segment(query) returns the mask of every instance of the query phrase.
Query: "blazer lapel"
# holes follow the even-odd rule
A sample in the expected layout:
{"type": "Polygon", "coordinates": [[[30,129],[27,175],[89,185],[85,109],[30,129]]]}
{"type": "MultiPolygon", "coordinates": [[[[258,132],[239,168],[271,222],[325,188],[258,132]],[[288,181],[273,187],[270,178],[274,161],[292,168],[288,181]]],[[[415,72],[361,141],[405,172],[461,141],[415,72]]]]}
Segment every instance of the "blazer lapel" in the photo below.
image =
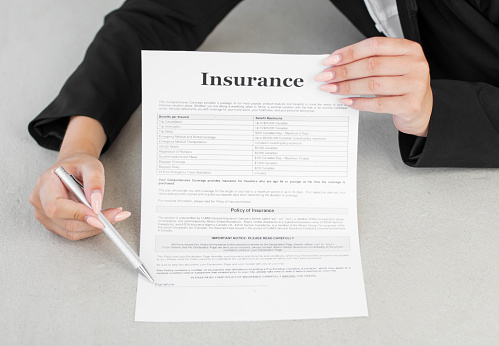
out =
{"type": "Polygon", "coordinates": [[[417,20],[417,16],[418,8],[416,0],[397,0],[397,6],[401,23],[402,28],[405,38],[416,42],[421,43],[418,24],[417,20]]]}

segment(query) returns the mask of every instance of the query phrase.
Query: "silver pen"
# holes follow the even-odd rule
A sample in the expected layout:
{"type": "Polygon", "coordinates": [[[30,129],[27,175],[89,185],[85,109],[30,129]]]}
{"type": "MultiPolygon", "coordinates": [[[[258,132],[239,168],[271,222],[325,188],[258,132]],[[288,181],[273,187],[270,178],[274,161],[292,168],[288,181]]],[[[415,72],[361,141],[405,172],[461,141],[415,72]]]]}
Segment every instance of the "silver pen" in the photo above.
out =
{"type": "MultiPolygon", "coordinates": [[[[138,256],[117,231],[114,227],[100,211],[98,217],[105,227],[102,230],[125,256],[138,272],[153,283],[155,282],[138,256]]],[[[56,175],[60,178],[63,184],[70,190],[80,203],[82,203],[91,209],[92,209],[91,205],[87,201],[83,190],[83,186],[74,176],[67,173],[62,166],[55,170],[56,175]]]]}

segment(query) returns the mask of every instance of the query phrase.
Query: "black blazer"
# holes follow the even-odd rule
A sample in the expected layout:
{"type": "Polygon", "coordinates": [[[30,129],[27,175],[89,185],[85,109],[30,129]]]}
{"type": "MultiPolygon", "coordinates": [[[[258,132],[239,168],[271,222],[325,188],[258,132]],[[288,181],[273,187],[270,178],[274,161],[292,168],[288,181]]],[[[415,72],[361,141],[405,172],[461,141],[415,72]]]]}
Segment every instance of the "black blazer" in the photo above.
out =
{"type": "MultiPolygon", "coordinates": [[[[429,63],[434,102],[427,139],[400,133],[399,142],[402,159],[408,165],[418,167],[444,166],[453,167],[499,167],[499,3],[492,0],[396,0],[405,38],[421,43],[429,63]]],[[[104,24],[89,47],[82,63],[65,83],[60,93],[48,107],[29,124],[29,132],[41,146],[58,150],[71,115],[85,115],[100,121],[108,137],[104,150],[109,147],[133,112],[141,102],[140,50],[195,50],[215,27],[240,0],[127,0],[122,7],[106,16],[104,24]]],[[[362,0],[330,0],[367,36],[379,36],[362,0]]]]}

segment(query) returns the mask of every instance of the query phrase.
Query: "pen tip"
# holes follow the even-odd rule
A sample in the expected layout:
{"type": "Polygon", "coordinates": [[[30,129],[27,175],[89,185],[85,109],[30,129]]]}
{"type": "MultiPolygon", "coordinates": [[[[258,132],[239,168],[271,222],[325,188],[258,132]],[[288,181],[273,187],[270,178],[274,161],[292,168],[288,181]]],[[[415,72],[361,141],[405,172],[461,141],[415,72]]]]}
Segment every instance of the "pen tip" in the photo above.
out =
{"type": "Polygon", "coordinates": [[[151,282],[154,283],[154,281],[152,277],[148,272],[143,265],[142,265],[137,268],[137,269],[139,272],[140,273],[151,282]]]}

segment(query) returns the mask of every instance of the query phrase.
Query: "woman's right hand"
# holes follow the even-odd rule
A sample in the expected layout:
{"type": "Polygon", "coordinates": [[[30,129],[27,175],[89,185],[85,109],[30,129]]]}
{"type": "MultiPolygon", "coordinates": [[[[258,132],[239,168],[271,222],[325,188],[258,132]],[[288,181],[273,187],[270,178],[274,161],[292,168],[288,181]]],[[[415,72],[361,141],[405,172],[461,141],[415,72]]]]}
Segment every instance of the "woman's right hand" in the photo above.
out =
{"type": "MultiPolygon", "coordinates": [[[[40,176],[30,196],[30,201],[34,208],[34,215],[47,230],[71,240],[77,240],[89,237],[101,233],[104,226],[97,217],[97,213],[101,210],[105,182],[103,165],[98,159],[106,138],[100,123],[90,118],[79,116],[71,119],[63,142],[57,162],[40,176]],[[55,169],[61,166],[83,183],[85,195],[90,204],[92,209],[77,201],[73,195],[69,192],[55,173],[55,169]]],[[[130,212],[124,211],[120,208],[111,208],[101,212],[112,224],[130,217],[130,212]]]]}

